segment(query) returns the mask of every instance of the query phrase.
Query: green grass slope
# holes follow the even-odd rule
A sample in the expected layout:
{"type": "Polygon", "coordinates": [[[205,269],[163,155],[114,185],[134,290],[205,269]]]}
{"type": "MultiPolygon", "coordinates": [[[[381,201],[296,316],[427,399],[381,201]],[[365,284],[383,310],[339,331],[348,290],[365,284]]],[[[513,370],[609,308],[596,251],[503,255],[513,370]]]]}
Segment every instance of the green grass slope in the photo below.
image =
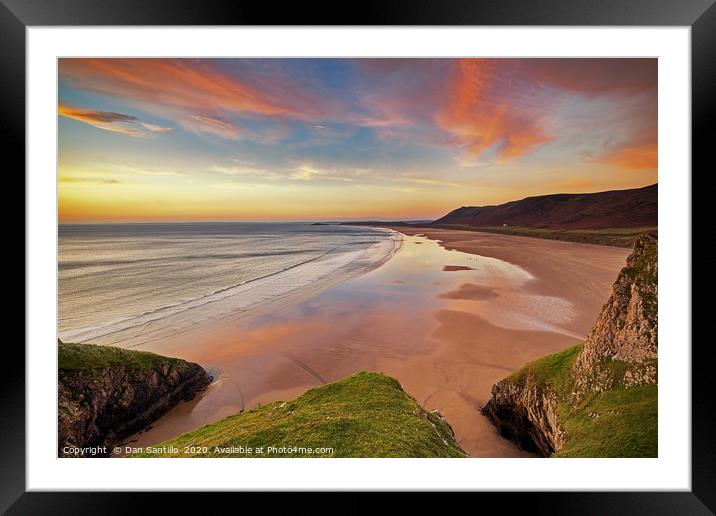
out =
{"type": "Polygon", "coordinates": [[[590,395],[575,405],[569,403],[574,383],[571,372],[573,364],[582,348],[581,344],[559,353],[547,356],[529,364],[507,379],[521,387],[531,374],[540,389],[555,392],[559,398],[558,412],[561,425],[567,436],[564,446],[553,457],[658,457],[658,435],[657,428],[658,402],[656,384],[625,388],[620,382],[623,363],[617,360],[611,361],[608,368],[615,378],[614,385],[607,391],[590,395]]]}
{"type": "Polygon", "coordinates": [[[361,372],[339,381],[310,390],[293,401],[270,403],[229,417],[156,445],[159,453],[142,453],[135,456],[148,457],[172,456],[197,457],[466,457],[454,439],[450,428],[436,415],[423,410],[415,400],[404,392],[398,382],[390,377],[371,372],[361,372]],[[173,446],[179,450],[180,455],[160,452],[173,446]],[[244,448],[239,454],[232,453],[231,447],[244,448]]]}
{"type": "Polygon", "coordinates": [[[632,247],[637,236],[641,233],[649,231],[656,231],[656,227],[618,228],[594,229],[573,229],[567,230],[540,228],[521,226],[481,226],[461,224],[451,224],[433,223],[432,227],[446,229],[463,230],[539,238],[618,247],[632,247]]]}
{"type": "Polygon", "coordinates": [[[84,372],[89,374],[100,373],[112,366],[123,366],[129,370],[144,370],[167,365],[172,368],[183,361],[179,359],[166,357],[147,352],[100,345],[64,343],[60,342],[58,346],[58,368],[60,372],[84,372]]]}

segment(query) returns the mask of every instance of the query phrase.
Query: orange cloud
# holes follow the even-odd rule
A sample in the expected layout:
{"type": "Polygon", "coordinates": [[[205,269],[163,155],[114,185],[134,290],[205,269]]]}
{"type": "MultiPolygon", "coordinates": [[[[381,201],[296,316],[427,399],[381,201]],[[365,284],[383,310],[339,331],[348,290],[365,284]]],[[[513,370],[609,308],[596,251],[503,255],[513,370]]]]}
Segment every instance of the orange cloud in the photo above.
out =
{"type": "Polygon", "coordinates": [[[601,156],[597,161],[617,166],[629,170],[652,169],[656,169],[658,164],[658,146],[655,142],[650,144],[621,148],[601,156]]]}
{"type": "MultiPolygon", "coordinates": [[[[245,84],[208,63],[189,59],[60,59],[59,75],[78,88],[118,97],[200,116],[215,112],[224,111],[257,115],[302,118],[315,106],[301,106],[302,110],[268,93],[268,89],[245,84]]],[[[304,104],[306,98],[298,96],[304,104]]]]}
{"type": "Polygon", "coordinates": [[[58,108],[58,115],[82,122],[105,131],[121,133],[134,137],[146,137],[146,132],[155,133],[162,133],[171,131],[173,129],[141,122],[136,117],[119,113],[83,109],[60,104],[58,108]]]}
{"type": "Polygon", "coordinates": [[[501,95],[495,80],[497,60],[461,59],[458,63],[448,86],[447,100],[443,108],[436,114],[436,122],[440,128],[453,134],[459,143],[464,146],[469,156],[475,158],[494,147],[500,159],[509,160],[525,155],[553,139],[538,124],[538,116],[529,109],[515,104],[501,95]]]}
{"type": "Polygon", "coordinates": [[[118,132],[132,136],[136,136],[140,133],[136,128],[127,126],[122,124],[132,124],[136,121],[136,117],[116,113],[85,110],[63,105],[59,105],[58,114],[65,117],[85,123],[97,128],[112,132],[118,132]]]}
{"type": "Polygon", "coordinates": [[[607,164],[627,170],[657,169],[657,113],[658,60],[653,58],[636,58],[606,59],[597,58],[593,59],[538,59],[521,61],[521,69],[529,79],[542,86],[577,93],[587,97],[605,96],[619,103],[624,122],[610,134],[618,140],[615,145],[612,141],[604,151],[593,157],[593,161],[607,164]]]}

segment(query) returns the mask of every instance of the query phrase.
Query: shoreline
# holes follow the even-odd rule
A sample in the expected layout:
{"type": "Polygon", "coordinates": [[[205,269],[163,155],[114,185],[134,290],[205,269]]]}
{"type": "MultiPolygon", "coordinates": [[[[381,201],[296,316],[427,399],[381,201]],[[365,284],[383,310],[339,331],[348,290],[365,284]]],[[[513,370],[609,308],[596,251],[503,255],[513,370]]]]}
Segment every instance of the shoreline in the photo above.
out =
{"type": "Polygon", "coordinates": [[[526,226],[474,226],[466,224],[432,224],[420,225],[408,222],[373,222],[368,221],[354,223],[342,222],[340,225],[382,228],[406,228],[410,231],[416,229],[434,230],[438,229],[450,231],[462,231],[541,239],[601,246],[631,248],[638,235],[642,233],[658,233],[658,228],[654,226],[596,229],[574,229],[562,230],[530,227],[526,226]]]}
{"type": "Polygon", "coordinates": [[[580,230],[559,230],[525,227],[487,227],[452,224],[437,224],[429,227],[439,229],[469,231],[481,233],[489,233],[521,237],[543,239],[603,246],[627,248],[631,249],[635,240],[640,233],[657,231],[657,227],[621,228],[612,228],[604,230],[592,230],[588,229],[580,230]]]}
{"type": "Polygon", "coordinates": [[[325,289],[247,317],[228,318],[201,329],[195,328],[173,338],[154,341],[138,348],[201,363],[217,380],[193,401],[179,405],[147,431],[132,437],[129,444],[150,445],[260,404],[293,398],[310,389],[362,370],[372,370],[393,376],[427,411],[438,409],[450,422],[462,447],[475,457],[529,457],[500,436],[478,409],[488,401],[492,384],[533,360],[576,344],[576,337],[585,335],[608,294],[616,272],[623,266],[624,249],[542,240],[476,233],[402,228],[392,228],[405,235],[399,250],[379,267],[325,289]]]}
{"type": "MultiPolygon", "coordinates": [[[[130,348],[136,348],[161,339],[191,331],[193,328],[225,319],[235,319],[253,316],[260,313],[316,294],[379,267],[393,256],[402,246],[402,234],[392,229],[370,227],[371,230],[389,234],[386,238],[360,251],[353,252],[353,258],[343,263],[339,262],[325,273],[312,279],[302,274],[305,262],[281,271],[192,299],[97,327],[66,332],[59,336],[64,342],[93,343],[130,348]],[[276,290],[277,286],[271,284],[271,280],[288,282],[281,290],[263,298],[251,298],[252,291],[256,289],[261,297],[261,287],[276,290]],[[192,321],[181,320],[188,315],[193,315],[192,321]],[[296,283],[289,283],[292,278],[296,283]]],[[[324,262],[336,261],[350,254],[346,253],[333,258],[327,258],[324,262]]],[[[318,260],[309,260],[312,264],[318,260]]]]}

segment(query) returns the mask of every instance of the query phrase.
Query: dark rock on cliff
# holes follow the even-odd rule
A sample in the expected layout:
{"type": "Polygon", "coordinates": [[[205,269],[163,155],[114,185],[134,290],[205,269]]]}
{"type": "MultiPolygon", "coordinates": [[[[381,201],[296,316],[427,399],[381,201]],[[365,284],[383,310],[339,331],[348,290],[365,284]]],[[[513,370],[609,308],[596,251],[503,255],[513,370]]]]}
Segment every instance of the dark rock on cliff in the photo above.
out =
{"type": "Polygon", "coordinates": [[[493,422],[502,436],[513,441],[522,449],[547,457],[561,449],[567,437],[560,421],[561,393],[565,384],[569,382],[569,366],[580,351],[582,346],[576,346],[528,365],[516,373],[494,385],[492,389],[492,396],[481,412],[493,422]]]}
{"type": "Polygon", "coordinates": [[[657,438],[656,418],[657,404],[657,277],[657,237],[653,234],[643,234],[636,241],[632,252],[613,286],[612,292],[584,344],[534,362],[493,386],[491,398],[482,411],[497,427],[501,435],[512,440],[525,449],[535,451],[544,456],[555,454],[566,456],[652,456],[656,454],[657,438]]]}
{"type": "Polygon", "coordinates": [[[533,452],[546,457],[551,455],[562,446],[564,439],[564,433],[559,424],[556,408],[558,402],[555,393],[541,389],[530,377],[526,385],[518,386],[510,382],[504,382],[493,388],[493,397],[483,409],[483,413],[493,422],[502,436],[516,443],[521,449],[533,452]]]}
{"type": "Polygon", "coordinates": [[[144,352],[140,352],[105,346],[59,343],[58,400],[58,456],[107,456],[114,444],[144,428],[183,400],[190,400],[210,383],[212,378],[197,364],[144,352]],[[91,447],[107,447],[107,453],[87,453],[76,450],[91,447]]]}

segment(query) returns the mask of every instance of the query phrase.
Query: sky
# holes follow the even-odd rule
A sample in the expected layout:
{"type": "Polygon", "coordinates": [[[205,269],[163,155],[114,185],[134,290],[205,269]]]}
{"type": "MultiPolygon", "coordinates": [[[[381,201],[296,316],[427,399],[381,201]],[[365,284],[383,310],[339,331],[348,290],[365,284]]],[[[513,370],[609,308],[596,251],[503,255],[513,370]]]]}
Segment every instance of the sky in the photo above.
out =
{"type": "Polygon", "coordinates": [[[657,59],[196,59],[59,59],[58,156],[59,219],[61,223],[234,220],[403,220],[434,219],[460,206],[497,204],[540,194],[589,192],[640,187],[657,182],[657,59]]]}

